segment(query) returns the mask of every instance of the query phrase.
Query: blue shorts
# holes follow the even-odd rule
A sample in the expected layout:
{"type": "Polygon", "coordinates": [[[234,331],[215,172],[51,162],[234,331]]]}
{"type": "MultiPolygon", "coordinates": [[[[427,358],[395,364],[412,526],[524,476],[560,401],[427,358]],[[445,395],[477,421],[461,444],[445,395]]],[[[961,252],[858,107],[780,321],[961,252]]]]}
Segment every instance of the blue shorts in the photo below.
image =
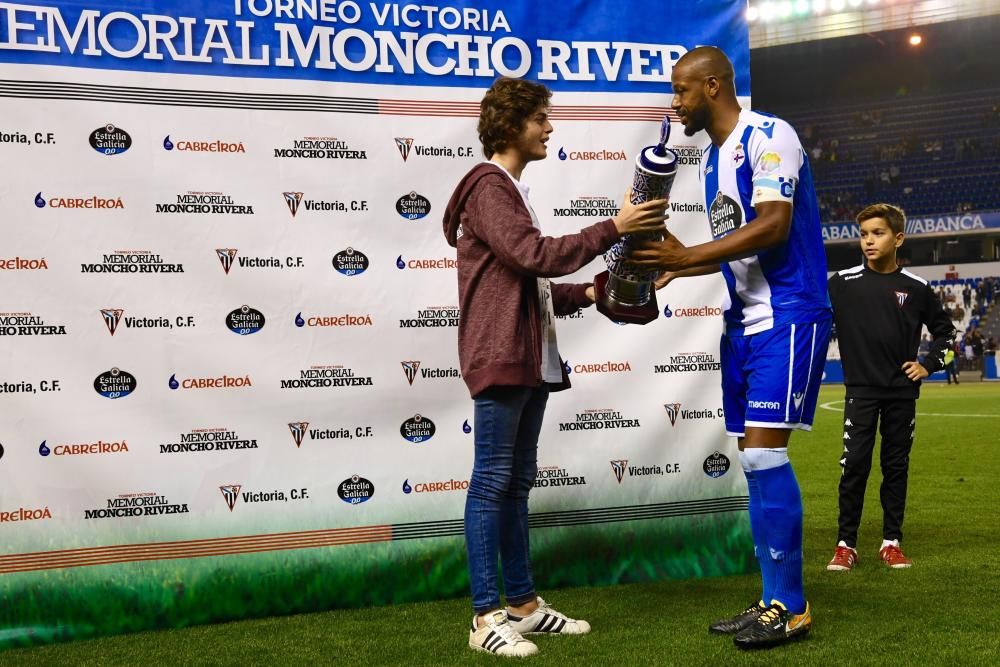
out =
{"type": "Polygon", "coordinates": [[[724,412],[727,435],[743,437],[747,426],[771,428],[811,430],[831,331],[831,319],[815,322],[780,325],[769,330],[746,336],[722,336],[720,353],[724,412]]]}

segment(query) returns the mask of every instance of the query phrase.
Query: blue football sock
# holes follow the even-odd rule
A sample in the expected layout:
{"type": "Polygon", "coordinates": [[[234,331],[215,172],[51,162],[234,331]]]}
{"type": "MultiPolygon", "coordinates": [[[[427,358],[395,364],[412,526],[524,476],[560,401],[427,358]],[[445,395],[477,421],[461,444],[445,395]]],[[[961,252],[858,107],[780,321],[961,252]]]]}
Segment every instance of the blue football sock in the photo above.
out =
{"type": "Polygon", "coordinates": [[[752,472],[760,490],[763,520],[767,528],[768,553],[775,569],[774,590],[772,600],[779,602],[794,614],[804,613],[806,606],[803,588],[802,554],[803,508],[800,490],[791,463],[786,463],[778,467],[752,472]]]}
{"type": "Polygon", "coordinates": [[[761,600],[767,605],[774,597],[776,571],[769,552],[767,538],[765,521],[758,482],[753,471],[744,470],[747,482],[749,497],[749,515],[755,551],[762,575],[763,589],[761,600]]]}

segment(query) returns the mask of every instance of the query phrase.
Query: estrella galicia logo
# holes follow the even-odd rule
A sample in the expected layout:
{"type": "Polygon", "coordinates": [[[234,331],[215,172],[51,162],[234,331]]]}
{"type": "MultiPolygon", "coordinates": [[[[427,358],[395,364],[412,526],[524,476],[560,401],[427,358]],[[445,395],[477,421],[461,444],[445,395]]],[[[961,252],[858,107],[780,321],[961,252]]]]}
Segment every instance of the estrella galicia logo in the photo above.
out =
{"type": "Polygon", "coordinates": [[[731,463],[729,458],[720,452],[716,451],[706,458],[703,465],[703,469],[706,475],[712,478],[717,478],[726,474],[730,468],[731,463]]]}
{"type": "Polygon", "coordinates": [[[300,205],[304,194],[303,192],[283,192],[283,195],[285,202],[289,209],[294,218],[300,205]]]}
{"type": "Polygon", "coordinates": [[[400,216],[408,220],[417,220],[425,217],[431,212],[431,203],[427,198],[413,191],[408,194],[404,195],[397,200],[396,205],[396,209],[400,216]]]}
{"type": "Polygon", "coordinates": [[[234,263],[238,250],[230,248],[225,248],[221,249],[216,249],[216,253],[225,272],[228,275],[234,263]]]}
{"type": "Polygon", "coordinates": [[[403,137],[396,137],[395,142],[398,150],[404,162],[408,159],[414,140],[413,138],[403,137]]]}
{"type": "Polygon", "coordinates": [[[239,335],[248,335],[256,333],[264,327],[265,323],[265,316],[259,311],[246,305],[230,312],[226,317],[226,325],[230,330],[239,335]]]}
{"type": "Polygon", "coordinates": [[[423,416],[418,413],[411,418],[404,421],[400,427],[400,433],[403,438],[413,443],[422,443],[432,438],[436,430],[434,423],[428,418],[423,416]]]}
{"type": "Polygon", "coordinates": [[[98,152],[105,155],[116,155],[126,152],[132,145],[132,138],[126,131],[111,124],[109,124],[93,131],[89,137],[89,144],[98,152]]]}
{"type": "Polygon", "coordinates": [[[737,202],[719,190],[709,209],[709,215],[712,237],[717,239],[739,228],[743,223],[742,210],[737,202]]]}
{"type": "Polygon", "coordinates": [[[238,499],[241,488],[241,485],[224,485],[219,487],[219,488],[231,513],[238,499]]]}
{"type": "Polygon", "coordinates": [[[289,429],[297,448],[301,446],[302,441],[308,430],[309,422],[294,422],[288,424],[289,429]]]}
{"type": "Polygon", "coordinates": [[[123,313],[123,309],[100,309],[101,315],[111,335],[114,336],[115,333],[118,327],[123,313]]]}
{"type": "Polygon", "coordinates": [[[114,399],[121,398],[129,395],[136,389],[137,381],[135,377],[126,371],[117,368],[113,368],[102,373],[95,378],[94,383],[95,391],[105,398],[114,399]]]}
{"type": "Polygon", "coordinates": [[[345,502],[352,505],[356,505],[368,501],[374,494],[375,490],[372,482],[355,474],[350,478],[343,481],[339,484],[337,492],[339,497],[345,502]]]}
{"type": "Polygon", "coordinates": [[[332,260],[332,264],[335,270],[346,276],[353,276],[361,274],[369,268],[369,261],[368,257],[358,250],[348,247],[337,253],[332,260]]]}

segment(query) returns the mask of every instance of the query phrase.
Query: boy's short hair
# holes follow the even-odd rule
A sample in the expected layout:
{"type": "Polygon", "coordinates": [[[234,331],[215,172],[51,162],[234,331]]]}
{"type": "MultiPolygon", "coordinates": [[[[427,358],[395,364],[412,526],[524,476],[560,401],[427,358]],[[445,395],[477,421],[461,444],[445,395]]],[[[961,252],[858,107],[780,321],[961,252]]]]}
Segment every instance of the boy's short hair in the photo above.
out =
{"type": "Polygon", "coordinates": [[[506,149],[522,130],[527,120],[540,108],[548,106],[552,93],[545,85],[526,80],[502,77],[496,80],[481,101],[478,131],[484,155],[489,159],[497,152],[506,149]]]}
{"type": "Polygon", "coordinates": [[[903,233],[905,229],[905,213],[901,208],[885,203],[876,203],[866,207],[857,214],[856,220],[859,225],[864,221],[875,218],[881,218],[885,220],[894,234],[903,233]]]}

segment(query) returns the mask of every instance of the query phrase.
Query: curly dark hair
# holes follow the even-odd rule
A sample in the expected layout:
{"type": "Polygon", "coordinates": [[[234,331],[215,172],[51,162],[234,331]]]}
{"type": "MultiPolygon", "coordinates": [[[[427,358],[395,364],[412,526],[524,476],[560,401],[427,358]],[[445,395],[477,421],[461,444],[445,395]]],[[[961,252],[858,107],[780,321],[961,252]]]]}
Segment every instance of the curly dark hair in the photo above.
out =
{"type": "Polygon", "coordinates": [[[519,135],[528,119],[540,108],[547,107],[552,93],[546,86],[532,81],[502,77],[496,80],[481,101],[478,133],[484,155],[489,159],[497,152],[505,149],[519,135]]]}

